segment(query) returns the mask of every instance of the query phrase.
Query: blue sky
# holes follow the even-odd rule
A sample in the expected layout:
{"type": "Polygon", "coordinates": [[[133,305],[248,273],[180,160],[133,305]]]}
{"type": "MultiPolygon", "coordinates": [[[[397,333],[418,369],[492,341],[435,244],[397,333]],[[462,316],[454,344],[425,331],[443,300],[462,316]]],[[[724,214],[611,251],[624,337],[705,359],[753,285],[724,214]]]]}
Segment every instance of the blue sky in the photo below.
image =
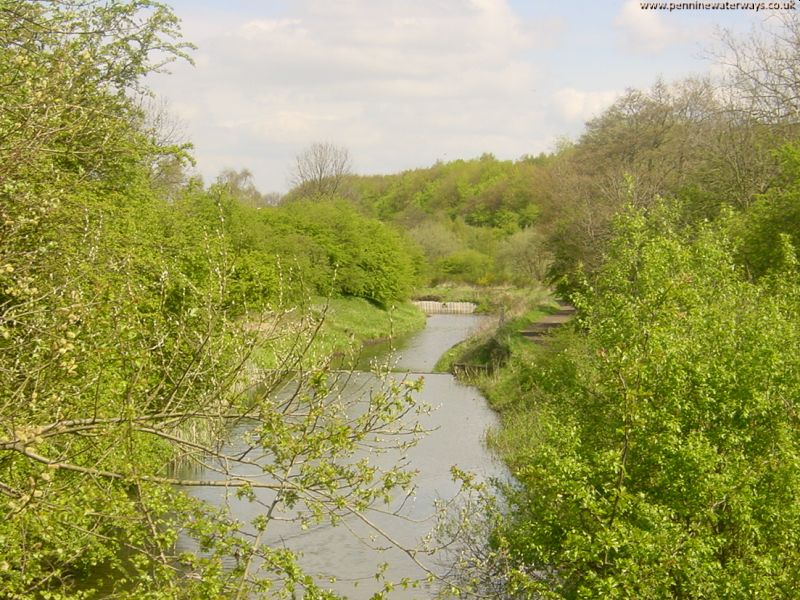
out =
{"type": "Polygon", "coordinates": [[[198,172],[209,182],[224,168],[250,169],[261,191],[286,191],[289,171],[295,156],[313,142],[327,141],[349,148],[356,173],[390,173],[458,158],[473,158],[487,151],[504,160],[554,149],[558,138],[579,136],[585,122],[608,106],[624,89],[650,87],[659,76],[668,81],[712,72],[714,65],[705,55],[716,45],[716,31],[721,27],[745,34],[769,13],[743,10],[643,11],[638,0],[559,1],[517,0],[167,0],[182,20],[185,38],[196,44],[195,65],[175,64],[170,75],[152,76],[150,85],[183,124],[186,135],[195,145],[198,172]]]}

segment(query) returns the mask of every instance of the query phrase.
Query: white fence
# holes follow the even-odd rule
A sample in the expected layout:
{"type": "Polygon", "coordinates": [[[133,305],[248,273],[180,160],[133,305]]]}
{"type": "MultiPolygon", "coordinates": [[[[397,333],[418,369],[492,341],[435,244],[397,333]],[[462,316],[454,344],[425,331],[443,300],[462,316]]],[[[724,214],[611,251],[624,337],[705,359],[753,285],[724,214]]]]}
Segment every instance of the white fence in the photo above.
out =
{"type": "Polygon", "coordinates": [[[471,302],[449,302],[427,301],[416,301],[412,303],[428,314],[471,314],[475,312],[477,305],[471,302]]]}

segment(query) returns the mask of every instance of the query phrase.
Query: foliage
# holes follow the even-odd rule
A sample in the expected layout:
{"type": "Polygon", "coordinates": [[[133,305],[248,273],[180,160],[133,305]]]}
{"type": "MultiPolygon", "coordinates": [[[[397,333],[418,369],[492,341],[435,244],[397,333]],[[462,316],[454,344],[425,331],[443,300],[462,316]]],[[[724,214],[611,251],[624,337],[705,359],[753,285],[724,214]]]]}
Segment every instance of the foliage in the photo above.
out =
{"type": "Polygon", "coordinates": [[[344,150],[320,144],[298,158],[298,186],[281,206],[257,191],[247,170],[225,172],[207,189],[184,174],[188,147],[167,136],[145,104],[144,76],[187,54],[174,13],[152,0],[0,0],[0,515],[0,596],[15,598],[154,598],[334,597],[289,551],[271,543],[275,518],[304,527],[384,508],[395,490],[409,490],[411,473],[396,465],[380,469],[364,453],[407,448],[417,437],[415,382],[389,382],[358,398],[344,392],[330,356],[353,342],[419,326],[420,314],[400,304],[423,279],[480,286],[505,281],[527,286],[549,267],[552,277],[568,276],[581,312],[580,327],[546,350],[527,348],[510,332],[468,351],[487,361],[498,348],[511,362],[488,389],[505,425],[491,438],[517,479],[498,501],[482,495],[479,553],[463,591],[515,597],[787,597],[795,594],[800,549],[800,466],[796,410],[798,361],[798,164],[795,132],[797,21],[789,19],[773,43],[733,44],[733,101],[725,104],[707,80],[629,91],[590,124],[581,139],[551,155],[501,162],[490,154],[390,176],[354,177],[344,150]],[[261,503],[266,513],[249,523],[190,498],[191,487],[224,488],[237,500],[261,503]],[[200,479],[175,465],[212,465],[218,478],[200,479]]]}
{"type": "Polygon", "coordinates": [[[491,258],[485,254],[473,249],[465,249],[453,253],[438,260],[434,265],[436,271],[441,277],[452,281],[473,284],[485,285],[491,283],[491,258]]]}
{"type": "MultiPolygon", "coordinates": [[[[512,259],[504,241],[537,222],[542,194],[541,183],[546,177],[548,157],[524,157],[517,161],[499,161],[489,153],[477,159],[439,163],[427,169],[419,169],[388,176],[349,177],[342,188],[342,195],[366,214],[375,216],[385,222],[393,223],[408,231],[410,237],[419,245],[427,260],[426,276],[433,283],[449,282],[485,285],[525,277],[518,271],[524,261],[512,259]],[[501,265],[496,260],[500,247],[505,251],[501,265]]],[[[514,241],[509,246],[520,247],[514,241]]]]}
{"type": "Polygon", "coordinates": [[[753,277],[761,277],[775,271],[779,272],[786,267],[785,261],[791,253],[790,248],[800,248],[800,150],[796,143],[782,148],[779,154],[781,161],[781,185],[770,190],[758,199],[744,214],[730,218],[735,222],[736,236],[738,243],[737,257],[753,277]]]}
{"type": "MultiPolygon", "coordinates": [[[[67,173],[74,177],[98,179],[109,174],[107,169],[124,161],[147,159],[155,163],[163,154],[175,154],[176,148],[158,148],[143,132],[143,116],[136,102],[131,102],[126,94],[139,92],[142,75],[161,69],[177,57],[184,57],[188,45],[180,42],[176,17],[165,7],[150,0],[141,0],[105,5],[74,0],[29,2],[6,0],[0,4],[0,87],[3,97],[0,119],[3,142],[0,146],[0,184],[16,186],[13,193],[19,198],[24,192],[20,184],[62,179],[62,188],[68,185],[64,179],[67,173]],[[120,127],[120,122],[138,123],[140,128],[120,127]]],[[[35,213],[46,208],[38,206],[35,213]]]]}
{"type": "Polygon", "coordinates": [[[368,399],[343,394],[329,363],[318,361],[311,371],[298,372],[316,329],[301,319],[293,331],[296,344],[281,355],[276,372],[257,372],[250,359],[257,347],[284,333],[282,325],[296,322],[283,311],[282,284],[293,293],[304,287],[281,269],[267,244],[296,245],[291,256],[304,257],[310,241],[327,260],[321,275],[309,268],[319,287],[334,286],[337,268],[342,270],[341,291],[388,303],[405,294],[414,271],[399,236],[378,224],[330,206],[321,225],[296,208],[268,216],[231,198],[248,187],[233,176],[206,191],[193,181],[184,189],[164,185],[162,165],[181,165],[185,149],[162,144],[141,110],[142,77],[183,52],[174,15],[166,6],[147,0],[112,2],[0,0],[0,516],[0,596],[6,598],[240,598],[269,593],[271,597],[334,597],[298,566],[297,557],[267,536],[277,512],[300,527],[362,513],[409,484],[411,474],[398,467],[377,468],[360,451],[405,448],[415,440],[415,382],[395,382],[373,388],[368,399]],[[263,516],[244,524],[232,513],[192,500],[185,490],[197,486],[229,490],[247,500],[269,504],[263,516]],[[217,478],[199,480],[173,463],[215,465],[217,478]],[[246,450],[235,454],[226,443],[233,428],[244,423],[246,450]],[[248,309],[265,317],[259,322],[241,318],[248,309]],[[361,236],[358,245],[346,246],[345,235],[361,236]],[[195,552],[178,553],[179,544],[194,544],[195,552]],[[169,204],[155,195],[169,189],[169,204]],[[281,230],[284,215],[291,225],[281,230]]]}
{"type": "Polygon", "coordinates": [[[731,104],[723,102],[717,88],[710,80],[700,79],[667,84],[659,81],[648,90],[629,90],[602,114],[588,123],[586,130],[576,144],[563,148],[553,161],[544,187],[551,193],[543,194],[538,229],[544,237],[553,259],[550,272],[552,278],[571,277],[575,271],[590,273],[599,267],[611,238],[613,218],[627,203],[645,209],[663,197],[679,200],[682,220],[687,223],[716,218],[727,209],[743,210],[775,183],[779,165],[773,152],[793,135],[791,127],[756,122],[746,118],[731,104]]]}
{"type": "Polygon", "coordinates": [[[291,202],[270,213],[261,213],[265,223],[289,229],[294,238],[292,251],[286,253],[286,259],[307,254],[311,260],[311,269],[304,274],[317,293],[347,295],[364,298],[385,306],[408,297],[416,278],[412,249],[400,234],[380,222],[360,216],[349,204],[334,201],[328,202],[316,201],[311,203],[291,202]]]}
{"type": "Polygon", "coordinates": [[[514,233],[499,244],[496,254],[496,264],[505,277],[514,284],[521,287],[535,285],[536,282],[545,281],[552,258],[550,252],[546,249],[542,233],[531,227],[514,233]]]}
{"type": "Polygon", "coordinates": [[[384,307],[406,299],[419,277],[420,260],[413,244],[402,235],[386,225],[358,214],[351,205],[333,200],[295,201],[278,206],[254,206],[250,199],[255,192],[237,190],[227,182],[219,181],[207,190],[190,189],[175,204],[175,209],[185,215],[187,230],[192,229],[190,239],[201,240],[213,231],[222,236],[226,255],[231,260],[232,270],[227,290],[227,307],[240,313],[257,311],[264,308],[275,310],[306,304],[309,296],[352,296],[366,299],[384,307]]]}
{"type": "Polygon", "coordinates": [[[648,216],[633,211],[620,218],[608,257],[593,283],[576,300],[581,311],[579,335],[565,339],[563,351],[538,357],[536,364],[516,363],[513,380],[519,398],[504,411],[505,428],[494,438],[520,485],[504,489],[510,510],[506,523],[495,530],[494,543],[510,551],[507,593],[512,597],[577,597],[718,598],[790,597],[798,582],[794,565],[800,557],[798,496],[800,480],[798,421],[793,399],[798,397],[797,358],[791,350],[800,340],[797,313],[800,290],[797,268],[789,261],[771,277],[754,284],[735,263],[733,246],[723,228],[703,226],[687,231],[676,226],[676,210],[657,208],[648,216]]]}
{"type": "Polygon", "coordinates": [[[408,302],[383,309],[361,298],[319,298],[314,298],[308,310],[302,312],[300,319],[282,318],[280,327],[274,327],[275,333],[268,341],[259,347],[253,357],[254,362],[265,368],[278,368],[297,343],[297,330],[303,331],[308,328],[316,328],[316,333],[301,361],[303,365],[313,365],[332,356],[342,369],[357,366],[364,345],[391,340],[422,329],[425,324],[425,314],[408,302]]]}
{"type": "MultiPolygon", "coordinates": [[[[474,335],[450,349],[437,362],[434,370],[438,372],[450,372],[454,363],[460,363],[487,368],[486,374],[491,377],[474,376],[469,373],[459,374],[461,379],[466,378],[470,383],[480,388],[496,411],[503,407],[495,403],[500,399],[507,400],[515,396],[514,390],[505,390],[501,393],[494,388],[497,381],[493,374],[504,366],[511,357],[517,358],[531,346],[530,341],[521,334],[529,326],[553,310],[545,290],[528,290],[522,298],[509,298],[495,299],[495,312],[500,314],[499,318],[480,330],[474,335]]],[[[506,373],[505,379],[510,379],[506,373]]]]}

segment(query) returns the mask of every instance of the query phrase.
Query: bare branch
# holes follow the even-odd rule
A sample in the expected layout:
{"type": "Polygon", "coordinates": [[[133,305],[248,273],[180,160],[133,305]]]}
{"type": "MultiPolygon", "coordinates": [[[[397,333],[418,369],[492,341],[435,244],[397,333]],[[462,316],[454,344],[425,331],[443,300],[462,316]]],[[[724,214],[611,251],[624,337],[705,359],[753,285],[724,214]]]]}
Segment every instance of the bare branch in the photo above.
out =
{"type": "Polygon", "coordinates": [[[351,172],[351,160],[347,149],[328,142],[314,144],[297,156],[290,177],[291,184],[301,189],[301,193],[305,196],[334,196],[337,192],[344,177],[351,172]]]}

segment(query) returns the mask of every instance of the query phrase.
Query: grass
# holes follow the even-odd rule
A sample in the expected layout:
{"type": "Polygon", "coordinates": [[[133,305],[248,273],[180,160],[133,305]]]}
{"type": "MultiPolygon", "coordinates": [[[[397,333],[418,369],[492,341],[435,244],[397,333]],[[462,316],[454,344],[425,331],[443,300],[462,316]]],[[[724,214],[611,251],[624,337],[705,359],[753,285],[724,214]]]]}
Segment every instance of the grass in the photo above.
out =
{"type": "Polygon", "coordinates": [[[497,308],[498,319],[469,338],[447,351],[438,361],[434,370],[440,372],[451,372],[453,364],[460,363],[472,365],[486,366],[491,370],[504,363],[517,345],[530,343],[521,336],[521,331],[545,315],[557,311],[557,305],[548,291],[541,288],[524,289],[512,288],[491,288],[493,294],[489,302],[497,308]]]}
{"type": "MultiPolygon", "coordinates": [[[[261,369],[287,369],[307,368],[328,362],[332,356],[340,356],[342,365],[357,355],[363,346],[373,342],[396,338],[423,329],[426,316],[409,302],[399,304],[387,310],[359,298],[314,298],[309,309],[298,309],[277,321],[267,321],[262,342],[254,354],[254,364],[261,369]]],[[[482,310],[497,315],[497,319],[468,340],[452,348],[442,356],[435,367],[435,371],[448,372],[454,363],[466,363],[494,367],[504,362],[516,343],[526,343],[519,332],[532,322],[558,308],[546,288],[478,287],[461,285],[424,288],[417,291],[415,298],[435,299],[444,302],[469,301],[477,303],[482,310]]]]}
{"type": "Polygon", "coordinates": [[[254,361],[259,367],[268,369],[285,368],[290,364],[295,368],[306,368],[329,362],[332,357],[337,356],[346,358],[356,355],[364,344],[390,339],[422,329],[425,324],[425,314],[409,302],[401,303],[386,310],[361,298],[342,297],[338,298],[315,298],[310,308],[303,310],[295,309],[295,313],[282,317],[279,322],[269,322],[261,343],[255,352],[254,361]]]}
{"type": "Polygon", "coordinates": [[[324,310],[324,321],[317,344],[332,352],[343,351],[351,346],[353,341],[360,346],[366,343],[391,339],[424,328],[426,315],[411,303],[403,303],[386,310],[359,298],[337,298],[329,300],[327,305],[321,305],[316,308],[321,314],[324,310]]]}

